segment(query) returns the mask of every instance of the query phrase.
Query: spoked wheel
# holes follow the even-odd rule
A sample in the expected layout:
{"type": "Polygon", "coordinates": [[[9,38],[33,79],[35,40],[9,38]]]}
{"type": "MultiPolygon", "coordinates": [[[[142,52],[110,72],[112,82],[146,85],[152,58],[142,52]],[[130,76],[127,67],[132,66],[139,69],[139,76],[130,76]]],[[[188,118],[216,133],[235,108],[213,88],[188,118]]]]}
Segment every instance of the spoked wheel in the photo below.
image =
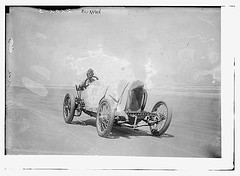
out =
{"type": "Polygon", "coordinates": [[[172,118],[172,114],[171,107],[167,106],[165,102],[159,101],[161,102],[156,103],[152,110],[152,112],[156,113],[158,115],[152,118],[153,121],[155,121],[157,122],[150,126],[150,130],[153,135],[158,136],[159,136],[165,133],[165,132],[168,128],[170,124],[172,118]]]}
{"type": "Polygon", "coordinates": [[[107,99],[103,99],[100,103],[100,104],[97,111],[96,127],[97,129],[98,135],[102,137],[106,137],[111,131],[113,125],[114,119],[114,115],[111,108],[110,104],[107,99]]]}
{"type": "Polygon", "coordinates": [[[66,94],[65,99],[64,97],[63,108],[63,113],[64,121],[67,123],[71,123],[74,117],[75,109],[76,109],[75,100],[74,96],[69,94],[66,94]]]}

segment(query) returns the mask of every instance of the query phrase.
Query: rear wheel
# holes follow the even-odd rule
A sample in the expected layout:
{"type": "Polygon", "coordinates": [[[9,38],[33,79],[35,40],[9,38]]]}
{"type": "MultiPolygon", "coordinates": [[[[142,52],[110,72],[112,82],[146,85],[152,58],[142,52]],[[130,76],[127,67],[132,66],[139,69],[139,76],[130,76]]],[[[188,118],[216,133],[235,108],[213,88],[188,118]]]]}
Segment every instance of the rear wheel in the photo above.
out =
{"type": "Polygon", "coordinates": [[[63,106],[63,113],[64,121],[67,123],[71,123],[74,117],[76,106],[75,101],[75,97],[73,95],[67,94],[66,95],[64,99],[63,106]]]}
{"type": "Polygon", "coordinates": [[[159,121],[150,126],[150,130],[153,135],[158,136],[159,136],[165,133],[165,132],[168,128],[170,124],[172,118],[172,114],[171,107],[166,105],[166,103],[161,101],[157,103],[156,103],[152,110],[152,112],[156,113],[158,115],[152,118],[153,121],[159,121]]]}
{"type": "Polygon", "coordinates": [[[100,104],[98,108],[97,113],[96,125],[97,131],[99,136],[104,137],[108,136],[108,135],[111,131],[113,124],[114,120],[114,116],[113,111],[109,102],[107,99],[103,99],[100,103],[100,104]]]}

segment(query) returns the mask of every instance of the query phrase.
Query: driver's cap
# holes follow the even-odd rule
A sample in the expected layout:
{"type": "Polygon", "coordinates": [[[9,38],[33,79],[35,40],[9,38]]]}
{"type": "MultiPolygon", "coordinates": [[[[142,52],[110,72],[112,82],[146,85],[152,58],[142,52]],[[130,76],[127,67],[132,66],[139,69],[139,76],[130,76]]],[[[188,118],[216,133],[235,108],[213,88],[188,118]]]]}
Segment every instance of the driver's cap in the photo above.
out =
{"type": "Polygon", "coordinates": [[[88,69],[87,73],[87,77],[92,77],[94,74],[93,69],[89,68],[91,69],[88,69]]]}

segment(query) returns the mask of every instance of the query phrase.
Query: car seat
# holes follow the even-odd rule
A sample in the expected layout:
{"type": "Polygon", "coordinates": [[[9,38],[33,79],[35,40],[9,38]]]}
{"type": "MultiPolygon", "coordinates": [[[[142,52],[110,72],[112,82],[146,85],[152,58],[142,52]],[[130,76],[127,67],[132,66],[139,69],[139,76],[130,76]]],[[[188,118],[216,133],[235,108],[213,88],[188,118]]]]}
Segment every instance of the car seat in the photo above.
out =
{"type": "Polygon", "coordinates": [[[144,110],[146,103],[147,97],[147,93],[145,89],[144,88],[144,83],[138,80],[138,81],[133,82],[130,87],[128,91],[128,95],[125,110],[128,112],[139,112],[143,110],[144,110]]]}

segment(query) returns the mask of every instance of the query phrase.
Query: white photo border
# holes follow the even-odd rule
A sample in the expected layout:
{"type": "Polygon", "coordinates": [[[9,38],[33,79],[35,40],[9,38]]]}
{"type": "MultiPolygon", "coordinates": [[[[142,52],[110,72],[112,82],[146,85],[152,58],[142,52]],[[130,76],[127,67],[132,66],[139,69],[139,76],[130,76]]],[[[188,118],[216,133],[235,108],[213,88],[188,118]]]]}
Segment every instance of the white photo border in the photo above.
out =
{"type": "MultiPolygon", "coordinates": [[[[175,158],[161,157],[157,158],[149,157],[126,157],[92,156],[41,156],[27,155],[29,156],[17,155],[18,156],[4,154],[5,128],[5,122],[4,118],[1,118],[0,126],[1,134],[0,138],[1,142],[0,148],[1,154],[0,158],[2,170],[20,170],[29,169],[31,170],[45,168],[45,170],[64,169],[75,171],[81,170],[84,171],[100,171],[109,170],[111,171],[118,170],[122,171],[127,170],[140,170],[145,171],[149,170],[154,171],[165,171],[169,170],[169,172],[180,171],[223,171],[230,172],[236,170],[236,138],[235,134],[237,130],[234,125],[239,124],[239,120],[237,120],[236,115],[233,111],[234,99],[234,58],[239,60],[239,55],[237,55],[237,47],[235,41],[235,35],[237,31],[235,27],[239,9],[238,5],[227,1],[203,1],[199,4],[188,1],[182,2],[170,3],[166,0],[161,3],[157,1],[148,1],[148,4],[144,1],[138,1],[138,3],[130,1],[116,1],[113,3],[109,1],[106,1],[99,3],[92,1],[64,1],[52,2],[48,1],[34,2],[29,0],[25,0],[20,2],[3,2],[6,4],[1,4],[1,54],[2,58],[5,58],[5,10],[5,6],[48,5],[68,5],[101,6],[184,6],[221,6],[221,76],[222,80],[221,89],[221,122],[222,128],[221,132],[222,140],[222,158],[175,158]],[[233,45],[231,48],[229,44],[233,45]]],[[[5,60],[1,59],[1,83],[3,86],[1,86],[1,111],[2,117],[5,115],[5,60]]],[[[238,87],[240,82],[235,82],[238,87]]],[[[235,76],[240,75],[237,72],[235,76]]]]}

